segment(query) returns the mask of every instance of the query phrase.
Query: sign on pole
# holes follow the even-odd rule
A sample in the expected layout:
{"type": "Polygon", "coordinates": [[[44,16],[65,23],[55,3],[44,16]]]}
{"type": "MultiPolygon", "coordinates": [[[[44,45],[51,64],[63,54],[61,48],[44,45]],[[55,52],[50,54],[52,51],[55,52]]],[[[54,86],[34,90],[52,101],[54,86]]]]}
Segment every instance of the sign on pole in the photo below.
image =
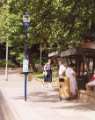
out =
{"type": "Polygon", "coordinates": [[[28,59],[24,59],[23,62],[23,72],[29,72],[29,63],[28,59]]]}

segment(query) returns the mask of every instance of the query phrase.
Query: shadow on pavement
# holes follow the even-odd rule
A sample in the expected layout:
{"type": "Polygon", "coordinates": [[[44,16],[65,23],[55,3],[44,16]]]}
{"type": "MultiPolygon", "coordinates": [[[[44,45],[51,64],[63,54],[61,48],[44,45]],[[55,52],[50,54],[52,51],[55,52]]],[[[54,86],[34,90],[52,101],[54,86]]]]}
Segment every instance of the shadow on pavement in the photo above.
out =
{"type": "Polygon", "coordinates": [[[73,101],[75,102],[71,101],[69,102],[65,104],[65,103],[64,101],[61,107],[55,107],[52,109],[62,109],[69,110],[67,109],[71,110],[69,109],[74,110],[88,111],[95,111],[95,103],[94,105],[90,103],[83,103],[77,102],[73,101]],[[73,103],[73,104],[72,105],[72,103],[73,103]]]}
{"type": "MultiPolygon", "coordinates": [[[[69,109],[74,110],[89,111],[95,111],[95,104],[88,103],[84,103],[80,102],[81,101],[77,99],[77,100],[64,101],[64,99],[61,103],[59,100],[58,94],[50,94],[49,92],[49,94],[46,92],[32,92],[32,94],[31,92],[29,96],[28,96],[30,100],[31,101],[35,103],[46,103],[44,102],[49,103],[59,103],[61,104],[51,108],[53,109],[57,109],[58,110],[60,109],[71,110],[69,109]]],[[[15,98],[14,99],[20,100],[24,99],[24,96],[19,96],[15,98]]]]}
{"type": "MultiPolygon", "coordinates": [[[[28,98],[33,102],[52,102],[50,103],[54,102],[58,102],[58,96],[56,95],[51,95],[53,94],[49,95],[48,94],[47,92],[32,92],[34,93],[30,93],[30,95],[26,97],[28,98]]],[[[24,96],[17,96],[19,97],[16,97],[13,99],[20,100],[24,99],[24,96]]]]}
{"type": "Polygon", "coordinates": [[[52,92],[51,93],[45,92],[35,92],[30,94],[32,102],[51,102],[52,103],[53,102],[54,103],[59,101],[58,95],[56,94],[51,94],[52,92]]]}
{"type": "Polygon", "coordinates": [[[18,100],[24,100],[24,96],[16,96],[18,97],[13,97],[13,99],[18,100]]]}

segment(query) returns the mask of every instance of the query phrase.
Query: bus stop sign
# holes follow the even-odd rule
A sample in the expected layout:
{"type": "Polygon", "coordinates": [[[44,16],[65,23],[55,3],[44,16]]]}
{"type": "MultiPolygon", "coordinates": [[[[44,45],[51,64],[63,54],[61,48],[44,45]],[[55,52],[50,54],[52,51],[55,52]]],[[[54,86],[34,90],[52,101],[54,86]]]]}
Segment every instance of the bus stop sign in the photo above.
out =
{"type": "Polygon", "coordinates": [[[29,72],[29,63],[28,59],[24,59],[23,62],[23,72],[25,73],[29,72]]]}

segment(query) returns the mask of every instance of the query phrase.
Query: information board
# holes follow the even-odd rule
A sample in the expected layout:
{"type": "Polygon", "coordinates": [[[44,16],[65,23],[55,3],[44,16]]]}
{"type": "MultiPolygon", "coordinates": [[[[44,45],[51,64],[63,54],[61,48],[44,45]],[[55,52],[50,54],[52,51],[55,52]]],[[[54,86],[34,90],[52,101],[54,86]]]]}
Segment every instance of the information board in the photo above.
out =
{"type": "Polygon", "coordinates": [[[23,62],[23,72],[29,72],[29,63],[28,59],[24,59],[23,62]]]}

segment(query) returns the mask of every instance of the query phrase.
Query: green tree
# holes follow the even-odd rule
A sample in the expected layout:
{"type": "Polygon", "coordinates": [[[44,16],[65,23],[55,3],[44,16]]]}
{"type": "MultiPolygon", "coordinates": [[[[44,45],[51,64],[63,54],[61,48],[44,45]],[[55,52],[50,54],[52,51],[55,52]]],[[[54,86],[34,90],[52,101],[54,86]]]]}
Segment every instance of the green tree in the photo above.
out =
{"type": "Polygon", "coordinates": [[[18,62],[23,56],[24,36],[22,21],[22,18],[26,8],[30,15],[31,22],[28,35],[28,47],[30,48],[36,44],[40,46],[41,45],[43,49],[43,51],[55,50],[56,49],[63,50],[69,47],[74,47],[79,45],[84,35],[89,31],[94,31],[95,29],[95,1],[93,0],[86,0],[88,1],[82,0],[78,0],[80,1],[74,0],[30,0],[26,1],[22,0],[16,1],[18,0],[2,0],[2,2],[0,2],[0,42],[4,42],[4,41],[8,40],[12,49],[12,51],[10,51],[10,55],[15,56],[15,58],[18,62]],[[93,30],[92,29],[93,26],[93,30]]]}

